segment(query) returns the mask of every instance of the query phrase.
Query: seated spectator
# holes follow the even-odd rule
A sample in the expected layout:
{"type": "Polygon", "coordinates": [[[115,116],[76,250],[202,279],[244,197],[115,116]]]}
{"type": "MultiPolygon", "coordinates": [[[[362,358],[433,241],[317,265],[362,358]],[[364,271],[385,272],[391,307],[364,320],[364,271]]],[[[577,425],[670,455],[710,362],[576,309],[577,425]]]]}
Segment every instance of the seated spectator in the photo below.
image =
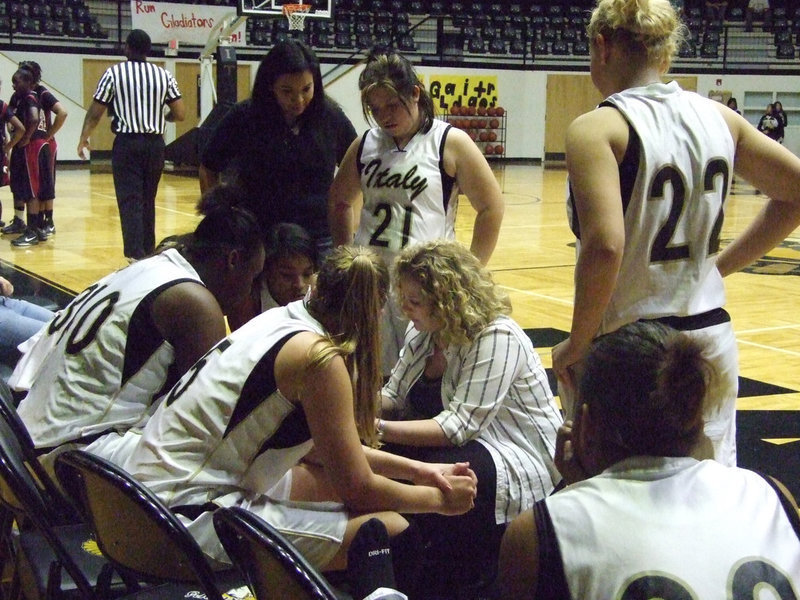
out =
{"type": "Polygon", "coordinates": [[[506,523],[550,493],[560,477],[553,463],[556,433],[562,419],[552,397],[545,370],[529,338],[509,315],[511,308],[507,295],[493,282],[491,274],[469,250],[454,240],[434,240],[406,248],[396,260],[394,281],[403,313],[411,320],[400,357],[383,392],[384,419],[379,420],[379,431],[388,451],[428,462],[468,462],[478,475],[478,494],[474,510],[453,520],[425,514],[417,518],[436,558],[452,569],[433,568],[425,570],[432,580],[424,582],[427,590],[440,586],[444,595],[473,578],[481,577],[486,585],[494,579],[500,542],[506,523]]]}
{"type": "MultiPolygon", "coordinates": [[[[389,532],[399,588],[403,589],[403,561],[417,561],[419,552],[406,520],[397,513],[431,512],[458,515],[472,508],[476,477],[464,464],[430,465],[393,456],[361,444],[376,445],[375,402],[380,384],[378,322],[389,284],[387,268],[371,250],[344,246],[333,251],[324,261],[314,288],[306,299],[264,312],[221,341],[170,390],[142,431],[129,430],[112,459],[149,487],[180,515],[209,558],[224,563],[228,561],[211,523],[215,507],[237,505],[254,512],[282,531],[317,568],[340,569],[345,566],[349,543],[360,525],[374,516],[383,521],[389,532]],[[288,472],[302,459],[311,453],[329,479],[331,498],[343,503],[298,502],[288,472]],[[407,480],[418,485],[402,484],[392,479],[407,480]]],[[[109,458],[98,443],[86,449],[109,458]]]]}
{"type": "Polygon", "coordinates": [[[52,318],[54,313],[48,309],[33,303],[22,300],[11,298],[14,292],[14,288],[11,282],[0,276],[0,360],[14,365],[19,357],[18,346],[33,336],[52,318]]]}
{"type": "Polygon", "coordinates": [[[560,429],[556,459],[568,487],[541,501],[510,524],[504,537],[500,564],[502,598],[563,598],[567,599],[634,598],[755,598],[760,588],[772,590],[776,597],[796,597],[792,590],[800,590],[800,524],[795,503],[782,484],[747,470],[689,457],[703,432],[703,408],[709,381],[718,374],[703,355],[705,348],[687,335],[655,322],[637,321],[592,341],[579,382],[576,420],[560,429]]]}
{"type": "Polygon", "coordinates": [[[217,208],[210,210],[186,243],[181,247],[168,249],[111,274],[84,290],[52,320],[19,362],[9,382],[13,389],[28,391],[18,410],[37,448],[44,451],[71,441],[85,444],[112,431],[121,432],[142,420],[153,400],[173,383],[218,341],[225,336],[224,312],[249,292],[254,278],[263,268],[262,233],[253,215],[233,206],[238,192],[221,186],[211,192],[217,208]]]}
{"type": "Polygon", "coordinates": [[[281,223],[274,226],[267,232],[265,242],[265,258],[264,269],[257,279],[250,293],[227,314],[230,330],[237,329],[246,322],[265,311],[278,306],[284,306],[290,302],[302,299],[307,292],[318,265],[317,245],[306,230],[294,223],[281,223]]]}
{"type": "Polygon", "coordinates": [[[746,31],[752,31],[753,23],[756,18],[763,20],[765,27],[771,26],[772,16],[768,0],[749,0],[745,12],[746,26],[746,31]]]}
{"type": "Polygon", "coordinates": [[[722,22],[725,18],[727,8],[728,4],[727,0],[705,0],[705,13],[706,18],[713,21],[722,22]]]}
{"type": "Polygon", "coordinates": [[[757,126],[757,129],[772,139],[780,142],[783,138],[783,127],[781,122],[775,111],[774,104],[771,103],[767,105],[765,112],[761,117],[757,126]]]}

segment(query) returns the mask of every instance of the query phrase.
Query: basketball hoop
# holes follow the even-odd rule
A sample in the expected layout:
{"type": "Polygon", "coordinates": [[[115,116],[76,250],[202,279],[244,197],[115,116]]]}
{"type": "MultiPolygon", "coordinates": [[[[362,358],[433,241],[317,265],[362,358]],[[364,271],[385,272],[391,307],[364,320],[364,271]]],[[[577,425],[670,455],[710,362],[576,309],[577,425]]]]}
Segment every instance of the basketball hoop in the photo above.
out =
{"type": "Polygon", "coordinates": [[[304,21],[311,8],[311,4],[301,4],[283,4],[282,7],[284,15],[286,16],[288,21],[290,30],[304,30],[304,21]]]}

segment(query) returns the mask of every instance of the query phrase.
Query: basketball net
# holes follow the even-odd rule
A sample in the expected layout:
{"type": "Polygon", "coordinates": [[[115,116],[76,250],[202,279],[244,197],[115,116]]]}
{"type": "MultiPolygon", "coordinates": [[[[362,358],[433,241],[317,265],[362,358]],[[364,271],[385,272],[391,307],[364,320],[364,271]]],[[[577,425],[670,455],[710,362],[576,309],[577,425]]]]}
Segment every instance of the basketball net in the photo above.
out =
{"type": "Polygon", "coordinates": [[[304,30],[304,21],[311,8],[310,4],[301,4],[284,4],[282,7],[284,15],[286,16],[288,21],[290,30],[304,30]]]}

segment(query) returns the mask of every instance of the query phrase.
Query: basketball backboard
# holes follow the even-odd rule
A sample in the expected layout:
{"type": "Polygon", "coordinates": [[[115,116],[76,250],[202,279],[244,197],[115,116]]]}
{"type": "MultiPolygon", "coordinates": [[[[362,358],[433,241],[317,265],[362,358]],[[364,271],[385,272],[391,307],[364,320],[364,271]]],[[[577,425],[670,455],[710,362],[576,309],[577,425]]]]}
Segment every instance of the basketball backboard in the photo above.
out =
{"type": "MultiPolygon", "coordinates": [[[[301,3],[300,0],[237,0],[237,10],[239,15],[247,16],[262,17],[268,16],[270,17],[283,16],[283,4],[296,4],[301,3]]],[[[303,0],[301,4],[310,4],[311,8],[307,15],[307,18],[314,18],[331,19],[333,16],[333,4],[334,0],[303,0]]]]}

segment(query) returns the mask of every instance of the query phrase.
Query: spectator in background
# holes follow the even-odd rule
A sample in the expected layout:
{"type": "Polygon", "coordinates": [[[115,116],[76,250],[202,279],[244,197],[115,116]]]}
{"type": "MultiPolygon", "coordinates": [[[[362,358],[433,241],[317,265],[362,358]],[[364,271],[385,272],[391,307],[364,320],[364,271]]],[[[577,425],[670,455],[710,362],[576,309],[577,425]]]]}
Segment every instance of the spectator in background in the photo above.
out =
{"type": "Polygon", "coordinates": [[[728,4],[728,0],[705,0],[705,16],[708,20],[721,23],[725,18],[728,4]]]}
{"type": "Polygon", "coordinates": [[[786,111],[783,110],[783,104],[781,104],[780,100],[776,100],[772,105],[774,109],[775,115],[780,120],[781,124],[785,129],[789,123],[789,119],[786,115],[786,111]]]}
{"type": "Polygon", "coordinates": [[[765,112],[761,117],[757,126],[757,129],[772,139],[780,142],[783,137],[783,128],[781,122],[775,113],[774,104],[771,103],[767,105],[765,112]]]}
{"type": "Polygon", "coordinates": [[[741,111],[738,108],[738,103],[736,98],[734,97],[730,97],[727,102],[727,106],[736,113],[741,115],[741,111]]]}
{"type": "Polygon", "coordinates": [[[53,317],[54,313],[48,309],[24,300],[11,298],[14,292],[14,288],[11,282],[0,276],[0,361],[4,362],[13,368],[19,356],[18,346],[33,336],[53,317]]]}
{"type": "Polygon", "coordinates": [[[751,32],[753,28],[753,23],[757,17],[764,21],[764,28],[767,29],[771,26],[772,18],[772,14],[768,0],[749,0],[745,11],[746,21],[745,29],[747,32],[751,32]]]}

